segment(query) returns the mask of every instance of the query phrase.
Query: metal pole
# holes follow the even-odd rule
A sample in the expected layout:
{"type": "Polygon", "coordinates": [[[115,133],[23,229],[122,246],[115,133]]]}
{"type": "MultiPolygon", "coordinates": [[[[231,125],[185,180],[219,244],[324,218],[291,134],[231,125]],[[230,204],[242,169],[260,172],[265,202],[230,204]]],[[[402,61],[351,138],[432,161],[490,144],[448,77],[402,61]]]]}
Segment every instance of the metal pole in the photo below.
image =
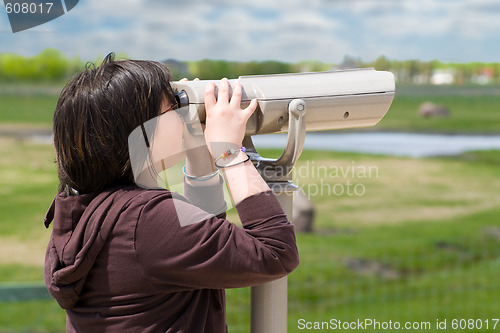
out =
{"type": "MultiPolygon", "coordinates": [[[[286,146],[281,156],[277,159],[262,158],[257,152],[250,137],[246,137],[243,143],[247,149],[247,153],[250,157],[263,178],[273,191],[289,220],[292,218],[293,200],[293,192],[298,189],[292,182],[292,170],[303,149],[306,131],[305,121],[306,103],[300,99],[293,99],[288,106],[288,133],[286,146]]],[[[287,333],[287,276],[280,279],[259,286],[251,287],[251,333],[287,333]]]]}
{"type": "Polygon", "coordinates": [[[256,286],[251,288],[251,332],[255,333],[259,332],[264,333],[268,333],[272,332],[279,333],[287,333],[287,277],[282,278],[262,285],[256,286]]]}
{"type": "MultiPolygon", "coordinates": [[[[261,285],[255,286],[251,288],[251,333],[287,333],[287,278],[286,276],[277,280],[261,285]]],[[[290,220],[292,216],[293,198],[293,193],[295,187],[286,185],[284,189],[283,184],[269,183],[288,218],[290,220]],[[279,186],[272,186],[275,184],[279,186]]]]}

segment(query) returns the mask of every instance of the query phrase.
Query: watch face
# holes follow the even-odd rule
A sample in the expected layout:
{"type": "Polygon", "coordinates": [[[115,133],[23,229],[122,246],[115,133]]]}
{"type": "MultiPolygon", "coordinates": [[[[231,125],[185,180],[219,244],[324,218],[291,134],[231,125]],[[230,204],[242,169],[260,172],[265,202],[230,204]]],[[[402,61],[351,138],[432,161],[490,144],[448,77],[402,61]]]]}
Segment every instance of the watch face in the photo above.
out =
{"type": "Polygon", "coordinates": [[[78,4],[79,0],[50,0],[50,2],[47,0],[4,0],[5,7],[13,33],[25,30],[43,24],[63,15],[72,9],[78,4]]]}

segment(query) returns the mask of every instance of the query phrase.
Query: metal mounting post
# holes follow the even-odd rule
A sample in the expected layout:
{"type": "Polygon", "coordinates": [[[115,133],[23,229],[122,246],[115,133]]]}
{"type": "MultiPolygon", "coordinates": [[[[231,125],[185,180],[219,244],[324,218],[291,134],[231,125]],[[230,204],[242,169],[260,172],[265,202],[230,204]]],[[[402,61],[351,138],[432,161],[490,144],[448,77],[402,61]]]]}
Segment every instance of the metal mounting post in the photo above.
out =
{"type": "MultiPolygon", "coordinates": [[[[288,105],[289,124],[287,142],[286,146],[281,156],[277,159],[262,158],[257,152],[250,137],[245,137],[243,144],[247,149],[247,153],[263,178],[277,197],[289,220],[292,219],[293,193],[298,187],[292,183],[292,170],[303,149],[306,131],[305,117],[306,103],[299,99],[294,99],[288,105]]],[[[282,278],[259,286],[251,287],[251,333],[287,333],[287,277],[282,278]]]]}

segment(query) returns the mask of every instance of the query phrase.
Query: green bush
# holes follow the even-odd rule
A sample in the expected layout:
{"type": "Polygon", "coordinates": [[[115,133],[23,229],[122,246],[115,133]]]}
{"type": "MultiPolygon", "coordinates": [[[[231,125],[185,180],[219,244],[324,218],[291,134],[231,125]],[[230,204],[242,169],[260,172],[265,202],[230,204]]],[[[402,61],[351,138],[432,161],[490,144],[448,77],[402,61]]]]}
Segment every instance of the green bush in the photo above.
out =
{"type": "Polygon", "coordinates": [[[47,48],[34,57],[26,57],[19,55],[10,53],[4,54],[0,54],[0,81],[7,82],[19,82],[62,81],[66,79],[77,71],[83,68],[83,63],[79,58],[69,59],[56,49],[47,48]]]}

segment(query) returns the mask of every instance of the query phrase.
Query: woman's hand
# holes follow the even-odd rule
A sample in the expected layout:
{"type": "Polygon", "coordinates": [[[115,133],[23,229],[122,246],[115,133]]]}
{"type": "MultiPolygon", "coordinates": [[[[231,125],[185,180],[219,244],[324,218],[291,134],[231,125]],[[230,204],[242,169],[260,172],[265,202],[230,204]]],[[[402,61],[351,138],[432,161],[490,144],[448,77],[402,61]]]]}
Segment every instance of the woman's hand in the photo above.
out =
{"type": "Polygon", "coordinates": [[[257,102],[255,99],[251,101],[250,105],[244,109],[241,108],[242,86],[237,80],[234,85],[232,96],[229,95],[229,83],[227,79],[222,79],[218,88],[218,96],[216,100],[215,95],[215,83],[209,83],[205,90],[206,125],[205,134],[205,138],[212,156],[217,157],[228,147],[234,148],[234,146],[240,147],[245,134],[246,125],[248,120],[257,107],[257,102]]]}
{"type": "MultiPolygon", "coordinates": [[[[212,173],[215,169],[214,165],[206,144],[204,136],[205,125],[200,123],[188,125],[184,123],[183,139],[184,149],[186,153],[186,170],[189,175],[200,177],[212,173]]],[[[187,77],[181,80],[181,82],[188,82],[187,77]]],[[[194,81],[199,81],[199,79],[195,77],[194,81]]]]}

